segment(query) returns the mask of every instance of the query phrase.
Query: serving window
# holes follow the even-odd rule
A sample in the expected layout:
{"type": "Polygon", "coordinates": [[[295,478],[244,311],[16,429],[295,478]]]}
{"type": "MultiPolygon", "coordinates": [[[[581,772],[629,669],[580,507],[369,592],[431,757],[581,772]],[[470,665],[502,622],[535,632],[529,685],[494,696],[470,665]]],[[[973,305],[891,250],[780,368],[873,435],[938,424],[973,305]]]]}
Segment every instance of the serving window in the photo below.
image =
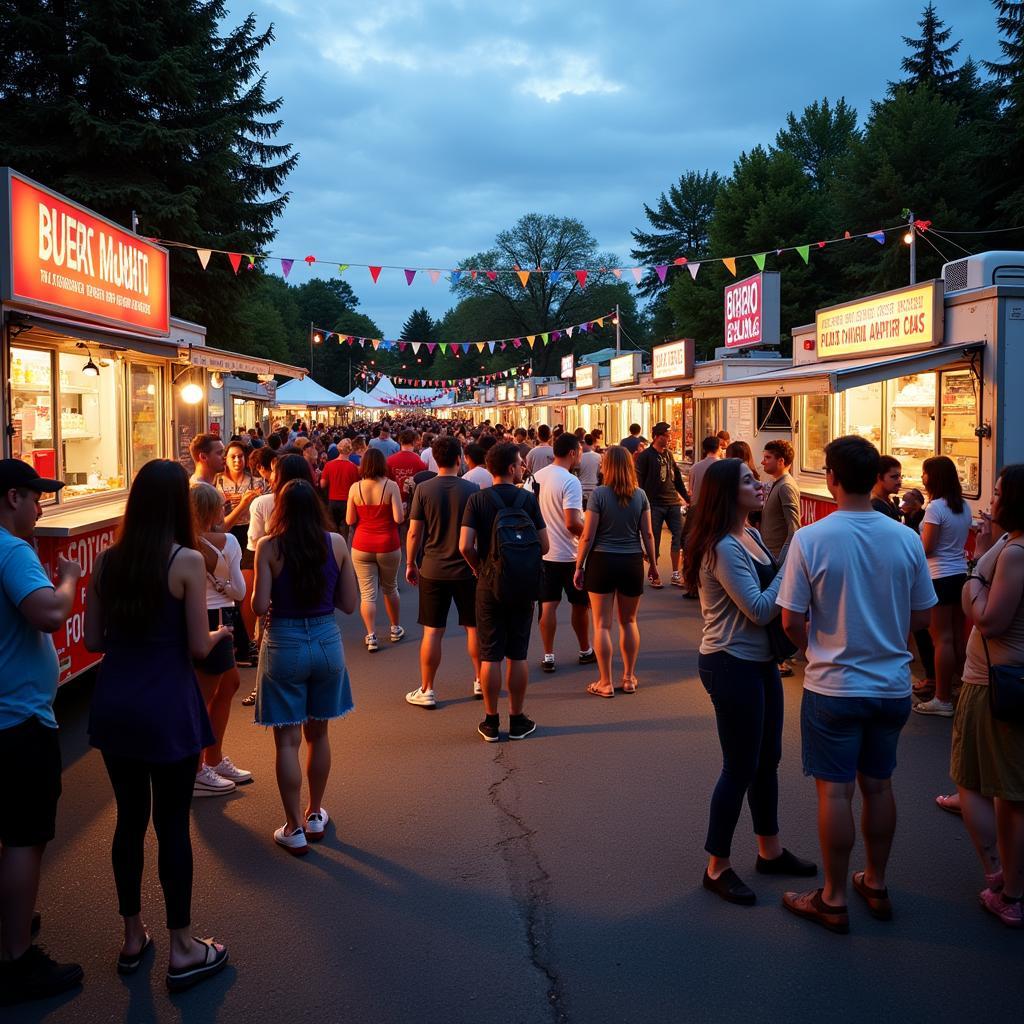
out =
{"type": "Polygon", "coordinates": [[[799,424],[801,469],[806,474],[824,475],[825,449],[831,438],[831,413],[832,397],[828,395],[810,395],[803,399],[803,409],[799,424]]]}
{"type": "MultiPolygon", "coordinates": [[[[22,459],[37,470],[41,476],[53,478],[57,473],[56,444],[54,425],[55,394],[51,351],[19,347],[11,347],[11,451],[13,457],[22,459]]],[[[45,501],[50,502],[56,499],[52,496],[44,496],[45,501]]]]}

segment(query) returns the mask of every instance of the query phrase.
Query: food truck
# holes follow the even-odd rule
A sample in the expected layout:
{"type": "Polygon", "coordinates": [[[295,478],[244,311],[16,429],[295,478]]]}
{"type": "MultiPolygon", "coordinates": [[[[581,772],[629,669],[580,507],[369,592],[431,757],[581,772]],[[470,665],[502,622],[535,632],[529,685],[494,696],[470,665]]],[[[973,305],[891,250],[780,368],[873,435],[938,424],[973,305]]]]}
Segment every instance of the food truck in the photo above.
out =
{"type": "Polygon", "coordinates": [[[824,484],[824,448],[834,437],[858,433],[901,462],[905,487],[921,487],[922,462],[936,454],[948,455],[957,466],[966,498],[975,509],[988,508],[998,468],[1024,458],[1024,252],[988,252],[946,264],[940,278],[818,310],[813,324],[793,329],[793,364],[788,368],[706,387],[700,394],[721,400],[753,396],[789,398],[792,408],[792,438],[796,455],[794,474],[802,492],[803,523],[812,522],[836,508],[824,484]]]}
{"type": "Polygon", "coordinates": [[[40,558],[55,577],[58,554],[81,562],[84,572],[66,628],[53,634],[63,683],[99,661],[83,644],[84,594],[97,557],[114,539],[131,481],[142,465],[155,458],[180,459],[191,472],[189,441],[207,428],[206,405],[210,373],[231,370],[301,377],[305,370],[208,347],[205,328],[170,316],[168,251],[9,168],[0,168],[0,418],[4,424],[0,455],[25,460],[43,476],[67,482],[59,495],[44,495],[44,513],[36,528],[40,558]]]}

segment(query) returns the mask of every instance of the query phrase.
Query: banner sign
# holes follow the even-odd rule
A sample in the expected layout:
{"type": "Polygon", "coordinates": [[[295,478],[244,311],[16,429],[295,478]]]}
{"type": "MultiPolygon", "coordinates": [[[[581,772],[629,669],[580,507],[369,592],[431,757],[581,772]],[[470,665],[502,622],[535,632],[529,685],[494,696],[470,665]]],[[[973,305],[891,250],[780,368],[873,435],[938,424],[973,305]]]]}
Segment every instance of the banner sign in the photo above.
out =
{"type": "Polygon", "coordinates": [[[533,387],[531,383],[524,381],[522,384],[522,395],[523,399],[532,397],[533,391],[533,387]]]}
{"type": "Polygon", "coordinates": [[[610,364],[610,385],[617,386],[635,384],[641,369],[641,353],[633,352],[611,359],[610,364]]]}
{"type": "Polygon", "coordinates": [[[725,287],[724,295],[725,331],[725,347],[736,348],[764,344],[778,344],[780,337],[780,276],[778,272],[763,272],[725,287]]]}
{"type": "Polygon", "coordinates": [[[598,378],[597,367],[593,365],[584,365],[576,369],[575,376],[575,386],[577,390],[592,388],[596,386],[598,378]]]}
{"type": "Polygon", "coordinates": [[[867,299],[843,304],[818,311],[816,315],[816,348],[818,361],[879,353],[917,350],[936,346],[942,342],[944,329],[944,295],[941,281],[935,280],[873,296],[867,299]]]}
{"type": "Polygon", "coordinates": [[[500,403],[506,402],[508,399],[508,393],[509,389],[507,385],[498,385],[496,389],[496,401],[500,403]]]}
{"type": "Polygon", "coordinates": [[[568,354],[561,358],[560,371],[560,379],[565,380],[572,380],[574,376],[574,358],[572,354],[568,354]]]}
{"type": "Polygon", "coordinates": [[[76,318],[151,335],[169,335],[169,268],[167,251],[6,168],[0,175],[0,297],[28,307],[69,314],[76,318]]]}
{"type": "Polygon", "coordinates": [[[693,377],[694,368],[695,348],[694,339],[681,339],[654,347],[652,351],[652,381],[660,381],[678,378],[693,377]]]}

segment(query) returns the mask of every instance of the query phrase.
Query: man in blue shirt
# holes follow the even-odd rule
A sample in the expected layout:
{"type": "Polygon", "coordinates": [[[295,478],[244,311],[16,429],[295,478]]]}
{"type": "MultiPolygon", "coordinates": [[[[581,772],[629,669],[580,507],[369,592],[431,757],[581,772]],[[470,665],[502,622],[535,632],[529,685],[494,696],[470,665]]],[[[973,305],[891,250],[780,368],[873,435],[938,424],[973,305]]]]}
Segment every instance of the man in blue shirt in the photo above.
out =
{"type": "Polygon", "coordinates": [[[382,424],[378,436],[372,439],[369,443],[369,448],[376,448],[383,452],[386,459],[400,450],[400,445],[391,438],[389,425],[382,424]]]}
{"type": "Polygon", "coordinates": [[[61,758],[53,706],[60,672],[51,633],[64,627],[82,571],[80,564],[60,557],[58,569],[59,581],[55,589],[30,542],[41,511],[40,496],[63,488],[61,481],[42,479],[35,470],[19,459],[0,460],[0,779],[5,780],[0,788],[0,1005],[47,997],[78,985],[84,973],[78,964],[58,964],[31,941],[44,846],[54,837],[57,802],[61,791],[61,758]]]}

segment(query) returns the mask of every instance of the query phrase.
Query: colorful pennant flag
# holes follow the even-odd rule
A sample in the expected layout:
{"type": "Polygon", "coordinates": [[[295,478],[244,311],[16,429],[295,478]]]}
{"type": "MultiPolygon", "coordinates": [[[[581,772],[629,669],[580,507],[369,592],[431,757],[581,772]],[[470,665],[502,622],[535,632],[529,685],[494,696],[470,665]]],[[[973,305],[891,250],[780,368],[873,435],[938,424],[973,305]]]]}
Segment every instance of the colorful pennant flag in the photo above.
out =
{"type": "Polygon", "coordinates": [[[767,253],[761,253],[752,256],[758,271],[764,271],[767,253]]]}
{"type": "Polygon", "coordinates": [[[617,280],[621,280],[622,272],[621,268],[614,268],[612,272],[617,280]]]}
{"type": "Polygon", "coordinates": [[[237,275],[241,262],[241,254],[235,253],[229,253],[228,255],[229,261],[235,274],[237,275]]]}
{"type": "Polygon", "coordinates": [[[294,261],[291,259],[281,259],[280,262],[282,273],[285,279],[287,279],[292,268],[294,261]]]}
{"type": "Polygon", "coordinates": [[[416,270],[405,269],[404,273],[407,283],[410,287],[416,275],[416,270]]]}
{"type": "Polygon", "coordinates": [[[369,266],[369,271],[374,284],[376,284],[380,275],[382,268],[381,266],[369,266]]]}
{"type": "Polygon", "coordinates": [[[460,282],[462,273],[459,269],[451,271],[450,279],[452,284],[456,285],[460,282]]]}
{"type": "Polygon", "coordinates": [[[588,270],[575,270],[575,276],[581,289],[585,288],[588,275],[588,270]]]}
{"type": "Polygon", "coordinates": [[[519,278],[524,289],[528,286],[530,272],[525,270],[520,270],[516,272],[519,278]]]}
{"type": "Polygon", "coordinates": [[[809,245],[806,244],[795,247],[797,251],[805,263],[805,264],[809,263],[809,257],[810,249],[809,245]]]}
{"type": "Polygon", "coordinates": [[[886,239],[885,232],[881,230],[869,233],[868,233],[866,237],[873,239],[879,244],[884,244],[886,239]]]}
{"type": "Polygon", "coordinates": [[[659,279],[660,283],[664,284],[666,279],[668,267],[667,265],[656,265],[655,270],[659,279]]]}
{"type": "Polygon", "coordinates": [[[639,284],[643,275],[643,268],[637,267],[632,267],[631,272],[634,277],[635,283],[639,284]]]}
{"type": "Polygon", "coordinates": [[[440,270],[432,269],[428,271],[430,279],[432,284],[436,284],[440,276],[440,270]]]}
{"type": "Polygon", "coordinates": [[[730,271],[731,275],[735,277],[737,272],[736,265],[736,258],[723,258],[722,261],[726,268],[730,271]]]}
{"type": "Polygon", "coordinates": [[[556,284],[560,280],[561,276],[561,271],[554,270],[549,273],[549,280],[551,284],[556,284]]]}
{"type": "Polygon", "coordinates": [[[688,263],[687,268],[693,281],[695,281],[701,265],[700,261],[693,263],[688,263]]]}
{"type": "Polygon", "coordinates": [[[208,249],[197,249],[196,254],[203,269],[206,270],[212,254],[212,250],[208,249]]]}

